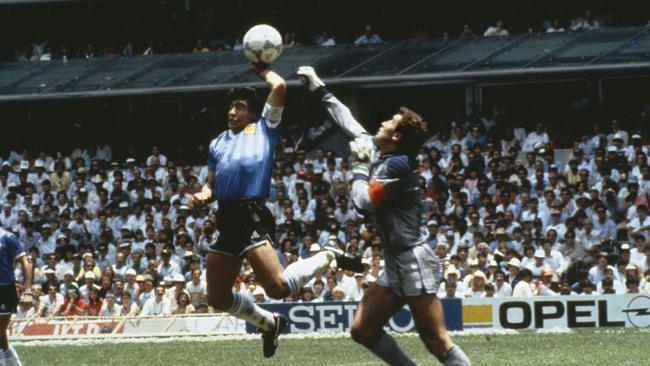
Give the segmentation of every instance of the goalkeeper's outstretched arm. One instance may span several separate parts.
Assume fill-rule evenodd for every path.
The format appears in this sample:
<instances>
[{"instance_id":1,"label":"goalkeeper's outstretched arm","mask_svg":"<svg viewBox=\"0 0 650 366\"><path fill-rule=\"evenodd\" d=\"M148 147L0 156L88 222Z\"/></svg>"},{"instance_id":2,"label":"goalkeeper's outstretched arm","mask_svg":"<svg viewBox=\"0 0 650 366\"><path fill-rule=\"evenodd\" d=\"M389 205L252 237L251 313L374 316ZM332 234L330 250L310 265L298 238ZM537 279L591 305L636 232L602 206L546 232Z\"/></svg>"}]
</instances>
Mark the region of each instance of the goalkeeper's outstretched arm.
<instances>
[{"instance_id":1,"label":"goalkeeper's outstretched arm","mask_svg":"<svg viewBox=\"0 0 650 366\"><path fill-rule=\"evenodd\" d=\"M350 140L366 135L370 138L367 131L361 125L352 115L348 107L346 106L324 87L325 85L315 72L313 68L309 66L300 66L297 73L304 85L308 87L310 91L321 94L321 102L334 122L341 128Z\"/></svg>"}]
</instances>

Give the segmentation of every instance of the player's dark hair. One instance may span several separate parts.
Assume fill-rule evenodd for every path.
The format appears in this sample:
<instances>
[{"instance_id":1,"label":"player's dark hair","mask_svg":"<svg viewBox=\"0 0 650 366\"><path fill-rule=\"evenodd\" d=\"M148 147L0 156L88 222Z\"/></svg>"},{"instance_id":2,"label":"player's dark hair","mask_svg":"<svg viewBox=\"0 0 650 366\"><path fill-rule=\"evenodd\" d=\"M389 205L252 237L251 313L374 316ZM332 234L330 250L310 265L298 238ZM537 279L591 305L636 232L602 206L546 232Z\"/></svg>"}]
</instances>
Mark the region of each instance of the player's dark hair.
<instances>
[{"instance_id":1,"label":"player's dark hair","mask_svg":"<svg viewBox=\"0 0 650 366\"><path fill-rule=\"evenodd\" d=\"M228 104L235 100L246 100L248 104L248 110L257 115L261 115L263 103L257 92L255 88L251 87L238 87L230 89L227 95Z\"/></svg>"},{"instance_id":2,"label":"player's dark hair","mask_svg":"<svg viewBox=\"0 0 650 366\"><path fill-rule=\"evenodd\" d=\"M402 118L395 128L395 132L401 133L401 139L399 143L399 150L411 157L415 157L421 149L426 137L427 131L427 124L419 114L405 107L400 107L399 112Z\"/></svg>"}]
</instances>

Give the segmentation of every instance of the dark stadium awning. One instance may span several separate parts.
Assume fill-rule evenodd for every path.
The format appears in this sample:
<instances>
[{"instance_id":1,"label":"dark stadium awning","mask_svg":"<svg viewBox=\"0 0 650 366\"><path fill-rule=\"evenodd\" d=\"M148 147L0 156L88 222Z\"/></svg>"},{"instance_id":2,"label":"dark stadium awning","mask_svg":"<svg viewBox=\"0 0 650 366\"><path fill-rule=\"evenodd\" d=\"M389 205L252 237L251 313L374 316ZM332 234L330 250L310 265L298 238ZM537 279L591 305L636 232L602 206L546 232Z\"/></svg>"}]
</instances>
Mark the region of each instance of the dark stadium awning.
<instances>
[{"instance_id":1,"label":"dark stadium awning","mask_svg":"<svg viewBox=\"0 0 650 366\"><path fill-rule=\"evenodd\" d=\"M295 71L299 65L313 65L326 82L333 85L354 84L361 87L400 85L405 83L418 84L472 83L497 79L505 81L532 78L577 77L584 73L603 76L647 72L650 68L650 27L612 28L580 33L526 34L505 37L481 37L469 39L435 39L423 41L403 41L361 46L345 45L330 47L298 47L286 49L273 67L286 76L290 85L296 85ZM0 101L122 96L150 94L199 92L223 90L242 84L262 85L249 68L242 52L226 51L201 54L173 54L112 59L77 59L66 61L6 63L0 65Z\"/></svg>"}]
</instances>

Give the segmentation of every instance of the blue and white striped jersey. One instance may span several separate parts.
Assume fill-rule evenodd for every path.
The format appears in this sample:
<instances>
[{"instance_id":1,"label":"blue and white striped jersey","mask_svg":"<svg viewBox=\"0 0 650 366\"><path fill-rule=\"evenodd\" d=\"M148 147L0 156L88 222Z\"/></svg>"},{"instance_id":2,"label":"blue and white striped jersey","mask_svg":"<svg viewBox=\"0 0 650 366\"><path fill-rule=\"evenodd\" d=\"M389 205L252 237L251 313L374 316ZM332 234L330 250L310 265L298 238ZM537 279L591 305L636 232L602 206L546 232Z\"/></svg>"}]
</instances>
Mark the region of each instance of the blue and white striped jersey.
<instances>
[{"instance_id":1,"label":"blue and white striped jersey","mask_svg":"<svg viewBox=\"0 0 650 366\"><path fill-rule=\"evenodd\" d=\"M16 279L14 271L14 261L18 258L22 257L25 253L22 245L13 233L3 230L5 229L0 228L0 286L14 285Z\"/></svg>"},{"instance_id":2,"label":"blue and white striped jersey","mask_svg":"<svg viewBox=\"0 0 650 366\"><path fill-rule=\"evenodd\" d=\"M220 202L226 202L253 197L264 198L268 195L275 151L279 138L279 122L268 121L263 112L263 117L248 125L236 135L229 128L211 142L209 147L208 168L215 172L215 184L214 191L216 199Z\"/></svg>"}]
</instances>

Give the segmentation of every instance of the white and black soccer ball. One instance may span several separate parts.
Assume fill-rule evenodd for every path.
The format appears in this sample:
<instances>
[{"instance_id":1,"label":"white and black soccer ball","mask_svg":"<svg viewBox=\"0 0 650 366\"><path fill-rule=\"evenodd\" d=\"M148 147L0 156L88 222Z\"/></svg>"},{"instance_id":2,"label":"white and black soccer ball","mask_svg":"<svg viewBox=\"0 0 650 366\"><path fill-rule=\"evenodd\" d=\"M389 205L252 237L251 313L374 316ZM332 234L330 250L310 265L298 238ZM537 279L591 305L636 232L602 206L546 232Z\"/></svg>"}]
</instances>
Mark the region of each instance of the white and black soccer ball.
<instances>
[{"instance_id":1,"label":"white and black soccer ball","mask_svg":"<svg viewBox=\"0 0 650 366\"><path fill-rule=\"evenodd\" d=\"M276 29L269 25L261 24L253 27L246 33L243 39L243 48L246 56L251 62L256 63L262 62L267 63L271 63L279 57L282 51L282 38L280 34Z\"/></svg>"}]
</instances>

